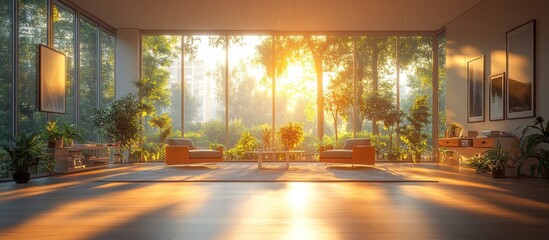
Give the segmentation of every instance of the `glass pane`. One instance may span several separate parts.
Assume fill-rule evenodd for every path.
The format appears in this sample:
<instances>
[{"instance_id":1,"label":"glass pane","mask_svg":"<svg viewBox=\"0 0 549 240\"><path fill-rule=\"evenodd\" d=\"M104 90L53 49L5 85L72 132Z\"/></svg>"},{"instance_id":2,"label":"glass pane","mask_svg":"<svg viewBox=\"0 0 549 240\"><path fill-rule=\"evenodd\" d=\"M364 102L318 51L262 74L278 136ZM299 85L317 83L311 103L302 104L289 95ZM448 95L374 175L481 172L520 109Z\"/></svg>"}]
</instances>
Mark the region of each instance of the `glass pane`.
<instances>
[{"instance_id":1,"label":"glass pane","mask_svg":"<svg viewBox=\"0 0 549 240\"><path fill-rule=\"evenodd\" d=\"M325 135L329 136L341 146L344 139L353 137L353 102L354 98L353 59L352 37L328 36L316 45L322 49L326 49L323 55L323 83L325 131Z\"/></svg>"},{"instance_id":2,"label":"glass pane","mask_svg":"<svg viewBox=\"0 0 549 240\"><path fill-rule=\"evenodd\" d=\"M62 7L54 5L53 10L53 32L54 36L53 43L55 49L65 54L66 56L66 66L67 71L66 82L66 114L52 114L51 116L53 120L57 120L64 123L71 124L75 123L75 111L76 101L74 88L75 90L75 60L74 56L76 39L75 41L75 15L73 12L69 11Z\"/></svg>"},{"instance_id":3,"label":"glass pane","mask_svg":"<svg viewBox=\"0 0 549 240\"><path fill-rule=\"evenodd\" d=\"M384 153L392 152L392 143L396 141L396 136L391 134L384 126L384 118L389 111L397 107L397 98L396 94L397 88L396 45L396 37L392 36L364 36L355 38L355 67L356 65L355 75L357 90L357 97L360 103L358 117L356 125L358 137L369 136L375 144L378 157L382 157Z\"/></svg>"},{"instance_id":4,"label":"glass pane","mask_svg":"<svg viewBox=\"0 0 549 240\"><path fill-rule=\"evenodd\" d=\"M185 37L185 45L184 82L185 94L184 98L185 120L185 137L193 138L195 145L208 148L209 144L216 143L226 144L225 133L225 43L225 37L221 36L214 36L197 35Z\"/></svg>"},{"instance_id":5,"label":"glass pane","mask_svg":"<svg viewBox=\"0 0 549 240\"><path fill-rule=\"evenodd\" d=\"M94 111L98 106L98 41L98 28L85 20L80 19L79 23L80 27L79 32L79 49L80 53L79 74L79 94L80 96L79 127L83 132L84 140L89 141L98 141L94 130L95 128L93 124L92 117Z\"/></svg>"},{"instance_id":6,"label":"glass pane","mask_svg":"<svg viewBox=\"0 0 549 240\"><path fill-rule=\"evenodd\" d=\"M45 126L46 120L46 113L39 112L37 96L38 88L37 80L38 76L38 65L37 61L38 57L38 44L47 44L47 0L19 0L18 19L18 55L17 90L18 94L17 101L17 111L18 131L42 130Z\"/></svg>"},{"instance_id":7,"label":"glass pane","mask_svg":"<svg viewBox=\"0 0 549 240\"><path fill-rule=\"evenodd\" d=\"M439 102L438 109L439 125L438 131L439 137L445 137L444 133L446 129L446 36L447 35L443 34L439 36L438 43L438 104Z\"/></svg>"},{"instance_id":8,"label":"glass pane","mask_svg":"<svg viewBox=\"0 0 549 240\"><path fill-rule=\"evenodd\" d=\"M244 133L251 133L255 139L256 143L266 144L262 140L263 130L267 129L272 131L272 78L267 76L265 68L261 63L261 57L268 57L272 51L272 37L268 36L231 36L229 51L229 101L229 143L228 148L233 148ZM266 50L267 55L260 55L261 50ZM232 156L232 159L237 159L244 156ZM247 151L255 149L244 149ZM270 145L268 140L265 141Z\"/></svg>"},{"instance_id":9,"label":"glass pane","mask_svg":"<svg viewBox=\"0 0 549 240\"><path fill-rule=\"evenodd\" d=\"M178 81L172 73L174 63L178 60L181 53L180 46L181 41L179 36L143 36L142 40L143 44L143 77L138 84L138 95L143 99L140 101L148 106L148 110L143 122L144 126L144 135L143 139L144 143L143 150L146 153L155 153L153 154L145 154L145 160L158 160L159 157L153 156L164 151L164 142L171 133L173 116L171 112L172 105L181 105L176 103L171 102L170 95L173 90L171 87Z\"/></svg>"},{"instance_id":10,"label":"glass pane","mask_svg":"<svg viewBox=\"0 0 549 240\"><path fill-rule=\"evenodd\" d=\"M400 106L403 111L408 114L415 101L421 97L426 96L426 103L427 111L425 115L429 116L423 124L421 131L422 139L426 139L428 147L432 145L432 104L433 100L432 96L433 62L433 38L422 36L411 36L407 37L400 37L399 46L400 78ZM431 150L427 148L425 152ZM409 122L408 120L405 124Z\"/></svg>"},{"instance_id":11,"label":"glass pane","mask_svg":"<svg viewBox=\"0 0 549 240\"><path fill-rule=\"evenodd\" d=\"M306 139L316 139L318 134L318 115L317 88L318 84L314 64L313 53L306 47L304 36L281 36L275 38L276 73L275 84L276 88L275 99L275 131L290 122L298 123L303 125L304 134ZM278 141L276 145L281 146Z\"/></svg>"},{"instance_id":12,"label":"glass pane","mask_svg":"<svg viewBox=\"0 0 549 240\"><path fill-rule=\"evenodd\" d=\"M0 130L0 143L3 144L10 139L11 133L13 114L13 109L12 105L13 101L12 87L13 75L13 49L11 45L13 38L12 34L13 22L13 16L12 11L13 1L1 1L0 4Z\"/></svg>"},{"instance_id":13,"label":"glass pane","mask_svg":"<svg viewBox=\"0 0 549 240\"><path fill-rule=\"evenodd\" d=\"M100 106L107 106L114 101L115 95L115 74L114 70L115 66L115 37L112 35L101 30L101 97Z\"/></svg>"}]
</instances>

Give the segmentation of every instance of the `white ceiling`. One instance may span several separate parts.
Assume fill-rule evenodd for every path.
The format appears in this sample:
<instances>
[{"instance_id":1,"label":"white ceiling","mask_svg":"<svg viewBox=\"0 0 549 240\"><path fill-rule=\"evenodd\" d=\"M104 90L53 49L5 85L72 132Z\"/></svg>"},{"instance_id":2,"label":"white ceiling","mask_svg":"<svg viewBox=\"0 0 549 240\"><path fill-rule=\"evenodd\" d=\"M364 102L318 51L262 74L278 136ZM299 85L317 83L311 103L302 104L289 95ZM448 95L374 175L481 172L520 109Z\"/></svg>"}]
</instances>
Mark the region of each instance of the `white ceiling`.
<instances>
[{"instance_id":1,"label":"white ceiling","mask_svg":"<svg viewBox=\"0 0 549 240\"><path fill-rule=\"evenodd\" d=\"M131 28L147 30L234 31L436 31L455 18L483 0L69 0L73 3L115 28Z\"/></svg>"}]
</instances>

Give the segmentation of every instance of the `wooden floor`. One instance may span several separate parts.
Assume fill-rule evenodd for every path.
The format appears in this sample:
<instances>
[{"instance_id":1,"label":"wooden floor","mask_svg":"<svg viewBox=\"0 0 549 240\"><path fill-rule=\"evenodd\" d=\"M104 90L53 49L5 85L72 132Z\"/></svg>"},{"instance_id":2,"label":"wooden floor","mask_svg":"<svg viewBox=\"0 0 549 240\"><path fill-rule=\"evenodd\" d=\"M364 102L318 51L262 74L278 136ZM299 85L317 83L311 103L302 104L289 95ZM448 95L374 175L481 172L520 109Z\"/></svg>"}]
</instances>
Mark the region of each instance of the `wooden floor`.
<instances>
[{"instance_id":1,"label":"wooden floor","mask_svg":"<svg viewBox=\"0 0 549 240\"><path fill-rule=\"evenodd\" d=\"M107 176L123 173L124 167L99 170L82 173L34 179L29 184L19 185L10 182L0 183L0 239L218 239L388 239L549 239L549 181L538 179L494 179L459 168L428 163L408 164L408 171L420 173L438 180L438 182L418 183L333 183L292 182L288 183L264 182L189 183L183 182L153 183L102 182L98 181Z\"/></svg>"}]
</instances>

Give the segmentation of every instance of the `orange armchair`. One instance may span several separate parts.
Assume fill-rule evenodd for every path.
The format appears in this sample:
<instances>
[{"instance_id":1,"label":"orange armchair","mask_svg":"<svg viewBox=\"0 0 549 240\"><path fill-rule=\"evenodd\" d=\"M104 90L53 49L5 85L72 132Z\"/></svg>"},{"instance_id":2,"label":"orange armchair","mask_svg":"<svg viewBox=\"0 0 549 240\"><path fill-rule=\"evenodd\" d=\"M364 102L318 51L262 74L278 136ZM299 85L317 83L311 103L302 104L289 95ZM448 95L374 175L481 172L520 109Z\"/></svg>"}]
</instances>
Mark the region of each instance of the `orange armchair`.
<instances>
[{"instance_id":1,"label":"orange armchair","mask_svg":"<svg viewBox=\"0 0 549 240\"><path fill-rule=\"evenodd\" d=\"M375 146L370 144L370 139L362 138L358 138L356 139L347 139L345 145L343 149L336 149L326 150L320 149L320 162L331 163L341 163L350 164L354 167L355 164L364 165L375 165Z\"/></svg>"},{"instance_id":2,"label":"orange armchair","mask_svg":"<svg viewBox=\"0 0 549 240\"><path fill-rule=\"evenodd\" d=\"M165 161L166 165L182 165L189 164L208 163L212 163L223 162L223 149L221 148L217 150L203 149L196 149L193 144L191 139L176 138L168 139L168 143L166 146L166 154Z\"/></svg>"}]
</instances>

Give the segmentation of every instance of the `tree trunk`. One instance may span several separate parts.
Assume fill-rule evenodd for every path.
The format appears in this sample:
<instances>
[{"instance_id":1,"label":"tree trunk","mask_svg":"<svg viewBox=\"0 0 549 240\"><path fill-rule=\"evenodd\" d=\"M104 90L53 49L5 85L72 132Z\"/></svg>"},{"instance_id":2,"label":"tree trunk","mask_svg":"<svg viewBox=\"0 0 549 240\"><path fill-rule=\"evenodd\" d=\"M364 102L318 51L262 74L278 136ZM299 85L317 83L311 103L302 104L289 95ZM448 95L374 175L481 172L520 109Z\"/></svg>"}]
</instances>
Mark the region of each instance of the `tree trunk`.
<instances>
[{"instance_id":1,"label":"tree trunk","mask_svg":"<svg viewBox=\"0 0 549 240\"><path fill-rule=\"evenodd\" d=\"M379 82L378 65L378 61L380 52L378 46L378 42L377 37L374 37L374 41L372 43L372 88L373 92L378 92L379 88ZM372 133L378 136L379 132L379 128L377 124L377 119L373 118L375 119L372 119Z\"/></svg>"},{"instance_id":2,"label":"tree trunk","mask_svg":"<svg viewBox=\"0 0 549 240\"><path fill-rule=\"evenodd\" d=\"M317 128L318 138L322 139L324 135L324 106L323 83L323 74L322 57L318 56L314 56L315 68L317 80L317 122L318 130Z\"/></svg>"}]
</instances>

